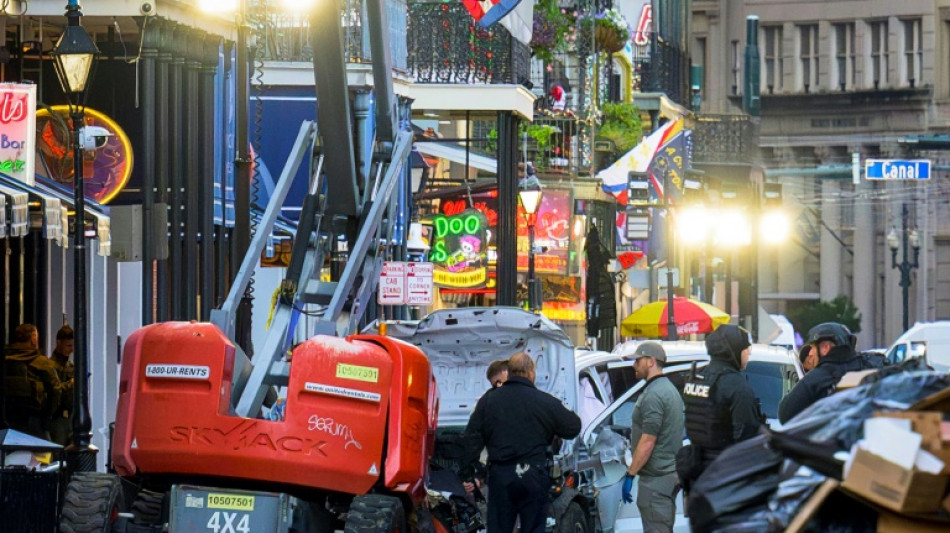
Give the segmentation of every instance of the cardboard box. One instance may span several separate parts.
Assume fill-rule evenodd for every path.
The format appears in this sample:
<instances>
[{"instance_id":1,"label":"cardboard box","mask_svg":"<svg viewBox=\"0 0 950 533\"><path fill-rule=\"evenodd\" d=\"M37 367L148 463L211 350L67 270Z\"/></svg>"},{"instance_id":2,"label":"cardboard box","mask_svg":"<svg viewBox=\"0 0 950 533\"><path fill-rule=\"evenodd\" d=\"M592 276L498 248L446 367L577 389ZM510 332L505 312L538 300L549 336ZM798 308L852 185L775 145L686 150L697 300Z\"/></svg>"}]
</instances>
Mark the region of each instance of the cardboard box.
<instances>
[{"instance_id":1,"label":"cardboard box","mask_svg":"<svg viewBox=\"0 0 950 533\"><path fill-rule=\"evenodd\" d=\"M884 417L911 420L912 430L922 436L922 449L926 450L945 463L941 474L950 474L950 441L944 439L942 428L946 423L942 422L942 413L934 411L902 411L898 412L875 412L873 416L878 417Z\"/></svg>"},{"instance_id":2,"label":"cardboard box","mask_svg":"<svg viewBox=\"0 0 950 533\"><path fill-rule=\"evenodd\" d=\"M918 517L912 517L904 515L900 515L885 511L881 511L878 515L877 533L904 533L908 532L923 533L939 533L948 531L950 528L950 522L943 520L928 520Z\"/></svg>"},{"instance_id":3,"label":"cardboard box","mask_svg":"<svg viewBox=\"0 0 950 533\"><path fill-rule=\"evenodd\" d=\"M863 497L886 508L899 512L914 512L925 513L937 511L944 496L949 478L945 475L931 474L914 469L908 469L880 457L858 445L854 448L850 467L843 482L843 486Z\"/></svg>"},{"instance_id":4,"label":"cardboard box","mask_svg":"<svg viewBox=\"0 0 950 533\"><path fill-rule=\"evenodd\" d=\"M836 386L836 390L843 390L853 388L859 386L862 379L868 375L876 373L879 369L871 369L867 370L847 372L839 381Z\"/></svg>"}]
</instances>

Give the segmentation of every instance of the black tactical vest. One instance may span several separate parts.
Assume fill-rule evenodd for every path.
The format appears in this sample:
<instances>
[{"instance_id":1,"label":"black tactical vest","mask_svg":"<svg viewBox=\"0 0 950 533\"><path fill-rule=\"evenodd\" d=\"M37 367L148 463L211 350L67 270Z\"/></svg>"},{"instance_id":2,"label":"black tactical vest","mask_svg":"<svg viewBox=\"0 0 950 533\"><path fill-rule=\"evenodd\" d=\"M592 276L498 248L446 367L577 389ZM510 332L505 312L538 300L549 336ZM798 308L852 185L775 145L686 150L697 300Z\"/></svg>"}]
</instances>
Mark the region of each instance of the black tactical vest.
<instances>
[{"instance_id":1,"label":"black tactical vest","mask_svg":"<svg viewBox=\"0 0 950 533\"><path fill-rule=\"evenodd\" d=\"M696 375L687 381L684 388L685 418L685 424L687 435L693 445L710 450L721 450L733 443L733 431L730 413L727 406L716 405L715 399L716 383L721 374L717 373L708 380L701 375Z\"/></svg>"}]
</instances>

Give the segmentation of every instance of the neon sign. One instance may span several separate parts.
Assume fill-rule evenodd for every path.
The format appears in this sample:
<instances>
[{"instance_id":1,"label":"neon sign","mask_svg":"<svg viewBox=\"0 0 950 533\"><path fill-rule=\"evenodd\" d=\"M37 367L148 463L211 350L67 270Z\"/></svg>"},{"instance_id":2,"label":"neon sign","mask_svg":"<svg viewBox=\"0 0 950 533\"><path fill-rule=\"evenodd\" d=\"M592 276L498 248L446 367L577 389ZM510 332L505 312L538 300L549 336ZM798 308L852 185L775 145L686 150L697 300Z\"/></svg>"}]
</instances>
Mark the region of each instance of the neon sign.
<instances>
[{"instance_id":1,"label":"neon sign","mask_svg":"<svg viewBox=\"0 0 950 533\"><path fill-rule=\"evenodd\" d=\"M463 287L468 288L484 286L487 279L487 221L485 215L478 210L466 209L453 216L437 215L432 219L433 232L432 245L429 258L434 264L433 280L437 285L448 287Z\"/></svg>"},{"instance_id":2,"label":"neon sign","mask_svg":"<svg viewBox=\"0 0 950 533\"><path fill-rule=\"evenodd\" d=\"M83 185L86 196L101 204L107 204L125 187L131 176L133 165L133 153L130 140L122 128L108 116L94 109L86 107L84 121L85 125L104 127L112 134L105 145L95 151L83 153ZM64 126L68 117L68 107L63 104L49 107L53 112L62 117L63 121L53 118L45 108L37 112L36 129L40 137L38 144L40 154L44 159L50 172L49 178L59 183L72 185L73 179L73 162L70 145L70 133Z\"/></svg>"},{"instance_id":3,"label":"neon sign","mask_svg":"<svg viewBox=\"0 0 950 533\"><path fill-rule=\"evenodd\" d=\"M30 185L34 184L36 103L36 86L31 84L1 84L0 89L0 171L18 180Z\"/></svg>"}]
</instances>

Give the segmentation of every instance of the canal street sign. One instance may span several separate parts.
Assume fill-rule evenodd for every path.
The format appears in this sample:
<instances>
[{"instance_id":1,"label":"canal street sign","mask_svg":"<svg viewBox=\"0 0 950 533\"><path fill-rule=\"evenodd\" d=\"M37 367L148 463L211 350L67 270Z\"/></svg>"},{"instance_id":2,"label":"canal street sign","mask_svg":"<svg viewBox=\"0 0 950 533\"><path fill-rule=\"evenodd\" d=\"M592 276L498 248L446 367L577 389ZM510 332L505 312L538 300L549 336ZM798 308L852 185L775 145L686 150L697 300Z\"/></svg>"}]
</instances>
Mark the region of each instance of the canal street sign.
<instances>
[{"instance_id":1,"label":"canal street sign","mask_svg":"<svg viewBox=\"0 0 950 533\"><path fill-rule=\"evenodd\" d=\"M865 177L869 180L919 180L930 179L931 160L897 160L867 159L865 162Z\"/></svg>"}]
</instances>

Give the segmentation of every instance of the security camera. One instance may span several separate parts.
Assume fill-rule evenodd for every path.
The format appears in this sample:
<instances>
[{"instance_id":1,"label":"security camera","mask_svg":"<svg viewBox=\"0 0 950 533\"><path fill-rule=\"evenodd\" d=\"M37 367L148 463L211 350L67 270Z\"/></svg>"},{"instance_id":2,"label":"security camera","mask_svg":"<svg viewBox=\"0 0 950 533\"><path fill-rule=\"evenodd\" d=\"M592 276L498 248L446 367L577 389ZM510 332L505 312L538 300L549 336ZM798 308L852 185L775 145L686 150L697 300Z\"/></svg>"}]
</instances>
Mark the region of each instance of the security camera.
<instances>
[{"instance_id":1,"label":"security camera","mask_svg":"<svg viewBox=\"0 0 950 533\"><path fill-rule=\"evenodd\" d=\"M112 135L106 128L95 126L85 126L80 131L80 145L84 151L94 151L105 146Z\"/></svg>"},{"instance_id":2,"label":"security camera","mask_svg":"<svg viewBox=\"0 0 950 533\"><path fill-rule=\"evenodd\" d=\"M140 13L145 16L151 16L155 14L155 5L150 2L143 2L140 7Z\"/></svg>"}]
</instances>

